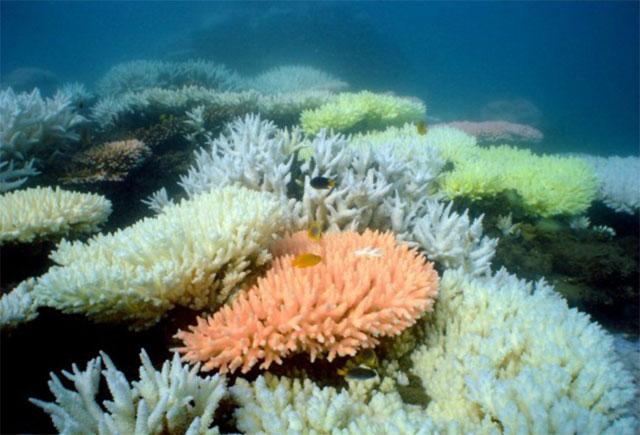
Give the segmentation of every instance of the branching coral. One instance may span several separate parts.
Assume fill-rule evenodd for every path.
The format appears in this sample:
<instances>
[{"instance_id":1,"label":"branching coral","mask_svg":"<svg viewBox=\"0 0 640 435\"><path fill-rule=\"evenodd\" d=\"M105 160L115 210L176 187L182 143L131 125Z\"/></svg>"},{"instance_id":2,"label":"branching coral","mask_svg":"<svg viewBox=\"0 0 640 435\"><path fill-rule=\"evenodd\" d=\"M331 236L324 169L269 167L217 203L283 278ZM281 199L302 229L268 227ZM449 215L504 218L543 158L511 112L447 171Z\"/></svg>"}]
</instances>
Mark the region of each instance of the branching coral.
<instances>
[{"instance_id":1,"label":"branching coral","mask_svg":"<svg viewBox=\"0 0 640 435\"><path fill-rule=\"evenodd\" d=\"M622 418L633 396L633 387L629 374L624 371L613 350L611 337L584 314L567 307L566 302L543 281L533 285L520 280L502 270L491 278L473 279L458 271L445 271L434 317L425 322L426 338L423 345L413 352L414 369L431 399L425 413L439 424L456 421L462 431L544 433L630 434L636 432L638 422L631 418Z\"/></svg>"},{"instance_id":2,"label":"branching coral","mask_svg":"<svg viewBox=\"0 0 640 435\"><path fill-rule=\"evenodd\" d=\"M10 241L29 242L39 238L53 238L63 236L71 233L94 232L106 221L111 212L111 202L98 194L88 194L62 190L58 186L56 189L39 187L9 192L0 196L0 244Z\"/></svg>"},{"instance_id":3,"label":"branching coral","mask_svg":"<svg viewBox=\"0 0 640 435\"><path fill-rule=\"evenodd\" d=\"M417 121L425 117L426 110L425 105L419 100L407 98L403 98L385 94L377 94L367 91L356 93L347 93L339 94L335 99L316 109L304 111L301 116L300 121L301 126L306 133L314 134L323 129L332 129L337 132L349 132L364 131L376 129L383 129L392 125L400 126L407 122Z\"/></svg>"},{"instance_id":4,"label":"branching coral","mask_svg":"<svg viewBox=\"0 0 640 435\"><path fill-rule=\"evenodd\" d=\"M198 375L198 367L189 368L181 363L177 354L169 361L165 361L160 371L155 370L146 352L142 350L140 356L142 364L139 370L140 379L130 384L105 353L89 362L83 372L74 364L71 372L63 371L63 376L74 383L75 391L66 388L53 372L48 386L55 397L55 403L34 399L29 400L49 414L57 430L61 433L72 435L98 434L157 434L176 433L211 435L220 433L217 426L213 426L215 410L226 392L225 379L218 375L203 377ZM101 372L113 399L99 403L97 397L101 381ZM102 361L107 368L101 371Z\"/></svg>"},{"instance_id":5,"label":"branching coral","mask_svg":"<svg viewBox=\"0 0 640 435\"><path fill-rule=\"evenodd\" d=\"M13 160L7 161L0 161L0 193L8 191L19 187L25 183L28 177L37 175L41 173L34 168L34 161L33 159L19 167L15 167L15 163ZM2 158L2 154L0 151L0 159Z\"/></svg>"},{"instance_id":6,"label":"branching coral","mask_svg":"<svg viewBox=\"0 0 640 435\"><path fill-rule=\"evenodd\" d=\"M476 148L456 161L454 170L447 175L442 184L443 191L451 198L461 196L476 198L490 196L503 191L514 190L521 196L523 206L530 214L544 217L561 214L575 215L584 212L596 196L597 184L594 172L586 163L576 158L564 158L546 155L538 156L529 151L505 146L487 148Z\"/></svg>"},{"instance_id":7,"label":"branching coral","mask_svg":"<svg viewBox=\"0 0 640 435\"><path fill-rule=\"evenodd\" d=\"M323 71L311 67L300 65L287 65L272 68L260 74L248 82L247 86L260 92L267 93L297 92L311 90L342 91L348 87L347 83L340 80Z\"/></svg>"},{"instance_id":8,"label":"branching coral","mask_svg":"<svg viewBox=\"0 0 640 435\"><path fill-rule=\"evenodd\" d=\"M404 404L396 392L388 393L376 392L369 398L361 398L349 391L345 390L339 392L333 387L319 387L306 378L304 381L273 377L268 375L259 377L251 384L240 378L230 390L232 398L241 405L235 412L238 428L246 433L280 434L287 433L309 433L346 435L393 434L414 434L425 435L439 431L446 432L447 427L436 426L422 411L420 407ZM455 434L456 425L450 425L449 429Z\"/></svg>"},{"instance_id":9,"label":"branching coral","mask_svg":"<svg viewBox=\"0 0 640 435\"><path fill-rule=\"evenodd\" d=\"M309 239L305 231L276 243L272 249L277 257L271 269L250 289L240 294L231 304L224 307L207 319L199 318L196 326L191 326L189 331L180 331L176 336L184 341L184 346L177 349L184 354L184 359L193 362L204 361L203 370L219 369L222 373L239 369L246 372L262 359L261 368L266 369L274 362L281 364L283 358L295 352L308 352L312 361L325 353L330 361L337 356L354 355L358 349L372 347L379 343L378 337L396 335L409 326L423 313L431 310L437 293L438 278L430 263L405 244L398 244L392 235L366 231L362 235L348 232L327 234L317 243ZM294 256L303 252L312 252L322 257L321 263L309 268L297 268L292 263Z\"/></svg>"},{"instance_id":10,"label":"branching coral","mask_svg":"<svg viewBox=\"0 0 640 435\"><path fill-rule=\"evenodd\" d=\"M21 323L30 321L37 317L37 304L32 296L32 290L35 283L35 279L28 279L20 284L10 292L0 297L0 329L14 327Z\"/></svg>"},{"instance_id":11,"label":"branching coral","mask_svg":"<svg viewBox=\"0 0 640 435\"><path fill-rule=\"evenodd\" d=\"M40 303L66 312L84 313L99 321L128 321L138 328L148 327L160 319L165 312L177 305L187 306L193 309L214 309L228 298L254 269L267 263L270 258L267 247L275 234L284 227L284 215L278 200L272 195L235 187L227 187L199 195L189 200L166 206L157 217L144 219L133 225L112 234L95 236L86 243L63 241L51 255L51 259L58 264L39 278L33 293Z\"/></svg>"},{"instance_id":12,"label":"branching coral","mask_svg":"<svg viewBox=\"0 0 640 435\"><path fill-rule=\"evenodd\" d=\"M92 183L104 181L122 181L130 171L140 165L151 153L150 149L141 141L134 139L110 142L90 148L73 156L71 165L62 181L66 183Z\"/></svg>"},{"instance_id":13,"label":"branching coral","mask_svg":"<svg viewBox=\"0 0 640 435\"><path fill-rule=\"evenodd\" d=\"M412 238L425 252L428 258L441 264L447 268L461 268L471 275L482 275L490 273L491 260L494 256L498 240L483 236L482 220L483 216L471 221L468 215L468 211L461 215L451 211L453 203L446 204L428 200L424 209L424 213L415 221L412 234Z\"/></svg>"},{"instance_id":14,"label":"branching coral","mask_svg":"<svg viewBox=\"0 0 640 435\"><path fill-rule=\"evenodd\" d=\"M53 98L42 99L37 88L30 93L16 94L9 88L0 92L0 152L8 156L23 159L35 157L42 152L49 153L54 150L46 148L55 144L57 150L61 142L68 140L78 140L78 133L73 129L86 120L75 112L72 103L72 95L60 91L55 94Z\"/></svg>"},{"instance_id":15,"label":"branching coral","mask_svg":"<svg viewBox=\"0 0 640 435\"><path fill-rule=\"evenodd\" d=\"M599 189L599 198L608 206L616 211L632 214L640 210L640 180L637 175L640 174L640 157L635 156L623 157L619 157L615 156L606 158L584 155L579 155L580 158L588 162L595 170L598 179Z\"/></svg>"}]
</instances>

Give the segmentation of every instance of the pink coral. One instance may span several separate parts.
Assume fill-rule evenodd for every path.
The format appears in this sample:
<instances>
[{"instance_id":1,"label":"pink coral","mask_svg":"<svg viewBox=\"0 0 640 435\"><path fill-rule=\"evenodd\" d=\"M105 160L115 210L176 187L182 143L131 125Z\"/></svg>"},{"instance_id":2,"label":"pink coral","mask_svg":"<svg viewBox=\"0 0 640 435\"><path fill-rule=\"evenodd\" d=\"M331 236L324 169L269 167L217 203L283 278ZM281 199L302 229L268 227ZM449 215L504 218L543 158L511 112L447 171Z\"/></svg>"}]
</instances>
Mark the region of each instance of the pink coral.
<instances>
[{"instance_id":1,"label":"pink coral","mask_svg":"<svg viewBox=\"0 0 640 435\"><path fill-rule=\"evenodd\" d=\"M373 347L378 344L378 337L398 335L426 311L431 311L437 294L438 277L432 266L421 254L404 244L397 243L392 233L380 233L367 230L362 234L351 232L325 234L319 242L311 241L304 231L274 244L272 251L276 256L272 268L251 288L240 294L231 304L224 307L207 319L197 318L197 325L189 327L190 331L179 331L175 336L183 340L184 347L175 349L184 354L183 359L192 362L204 362L203 370L219 369L223 373L241 368L244 374L262 359L261 368L266 369L274 362L281 364L283 357L296 352L308 352L312 361L318 356L326 353L329 362L337 356L354 355L359 349ZM293 258L300 252L311 252L322 257L321 263L313 267L297 268L292 265Z\"/></svg>"},{"instance_id":2,"label":"pink coral","mask_svg":"<svg viewBox=\"0 0 640 435\"><path fill-rule=\"evenodd\" d=\"M532 126L505 121L486 121L480 122L460 121L456 121L445 124L446 125L463 131L477 138L478 142L490 143L509 142L537 142L543 139L543 133Z\"/></svg>"}]
</instances>

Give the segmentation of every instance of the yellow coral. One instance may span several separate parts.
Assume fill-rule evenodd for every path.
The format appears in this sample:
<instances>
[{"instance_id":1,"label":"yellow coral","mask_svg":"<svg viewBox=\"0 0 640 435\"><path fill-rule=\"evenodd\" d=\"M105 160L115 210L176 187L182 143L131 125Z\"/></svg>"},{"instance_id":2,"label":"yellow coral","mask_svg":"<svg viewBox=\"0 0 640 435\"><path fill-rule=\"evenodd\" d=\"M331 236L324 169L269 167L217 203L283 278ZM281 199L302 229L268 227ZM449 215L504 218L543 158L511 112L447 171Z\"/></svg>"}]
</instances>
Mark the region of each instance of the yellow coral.
<instances>
[{"instance_id":1,"label":"yellow coral","mask_svg":"<svg viewBox=\"0 0 640 435\"><path fill-rule=\"evenodd\" d=\"M400 125L404 123L419 120L425 116L426 109L424 104L416 99L398 97L384 94L378 94L367 91L356 93L344 93L339 95L333 100L314 110L307 110L302 113L300 123L305 133L314 134L324 128L331 129L337 132L345 132L364 131L384 128L391 125Z\"/></svg>"},{"instance_id":2,"label":"yellow coral","mask_svg":"<svg viewBox=\"0 0 640 435\"><path fill-rule=\"evenodd\" d=\"M575 215L584 212L595 198L597 191L597 182L593 170L585 163L579 159L545 155L539 156L528 150L518 149L503 145L489 148L477 148L456 160L454 170L446 175L442 183L442 189L451 198L462 196L477 199L513 189L521 196L523 206L532 214L544 217L561 214Z\"/></svg>"}]
</instances>

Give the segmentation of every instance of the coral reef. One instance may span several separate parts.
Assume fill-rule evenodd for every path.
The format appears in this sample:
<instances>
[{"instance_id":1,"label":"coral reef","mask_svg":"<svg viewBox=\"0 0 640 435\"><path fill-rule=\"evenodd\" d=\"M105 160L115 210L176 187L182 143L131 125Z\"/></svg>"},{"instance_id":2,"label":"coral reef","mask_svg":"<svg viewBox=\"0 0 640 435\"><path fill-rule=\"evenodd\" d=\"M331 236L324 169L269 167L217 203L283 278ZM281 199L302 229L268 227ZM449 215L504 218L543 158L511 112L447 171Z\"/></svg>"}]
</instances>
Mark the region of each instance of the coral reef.
<instances>
[{"instance_id":1,"label":"coral reef","mask_svg":"<svg viewBox=\"0 0 640 435\"><path fill-rule=\"evenodd\" d=\"M316 134L322 129L331 129L337 132L349 133L370 130L383 129L389 126L400 126L407 122L418 121L425 117L426 106L419 100L411 98L402 98L387 94L378 94L367 91L356 93L346 93L340 94L331 101L317 109L305 110L300 117L300 124L305 133Z\"/></svg>"},{"instance_id":2,"label":"coral reef","mask_svg":"<svg viewBox=\"0 0 640 435\"><path fill-rule=\"evenodd\" d=\"M111 213L111 202L102 196L94 194L88 194L62 190L58 186L56 189L39 187L9 192L0 196L0 245L9 242L30 242L37 239L46 238L55 238L73 233L94 232L105 222Z\"/></svg>"},{"instance_id":3,"label":"coral reef","mask_svg":"<svg viewBox=\"0 0 640 435\"><path fill-rule=\"evenodd\" d=\"M110 142L96 146L72 156L72 162L66 174L62 178L63 183L71 184L84 183L93 183L105 181L122 181L131 170L139 166L151 153L150 149L142 142L136 139L130 139L121 141Z\"/></svg>"},{"instance_id":4,"label":"coral reef","mask_svg":"<svg viewBox=\"0 0 640 435\"><path fill-rule=\"evenodd\" d=\"M212 191L164 208L156 218L146 218L131 226L107 235L98 235L86 242L61 242L50 257L57 264L37 280L33 294L41 305L57 308L65 312L84 313L97 321L130 323L133 328L146 328L157 322L165 313L176 305L187 306L193 309L214 309L222 303L238 288L251 272L268 262L270 258L267 247L275 234L281 231L284 225L284 214L275 196L236 187L226 187Z\"/></svg>"},{"instance_id":5,"label":"coral reef","mask_svg":"<svg viewBox=\"0 0 640 435\"><path fill-rule=\"evenodd\" d=\"M53 372L48 386L55 397L55 402L45 402L34 398L30 401L50 414L53 424L60 433L77 435L94 433L107 434L155 434L176 433L211 435L220 433L217 426L213 426L214 414L220 401L226 393L225 379L218 375L199 377L198 366L191 368L181 363L176 353L171 361L164 361L160 372L154 368L146 352L142 349L140 356L139 380L130 383L105 353L88 362L85 370L81 370L74 364L71 372L63 371L62 375L72 382L75 390L67 389ZM113 399L97 402L101 381L101 372ZM103 361L106 368L101 371Z\"/></svg>"},{"instance_id":6,"label":"coral reef","mask_svg":"<svg viewBox=\"0 0 640 435\"><path fill-rule=\"evenodd\" d=\"M189 362L204 362L203 370L219 369L223 373L240 369L244 374L262 359L260 367L266 369L274 362L281 364L284 357L297 352L308 352L312 361L326 352L329 362L337 356L354 355L358 349L372 347L379 343L379 337L396 335L409 326L426 311L431 311L437 292L437 275L430 264L405 244L398 244L392 235L366 231L361 235L349 232L325 234L317 244L302 232L276 243L273 250L276 257L272 268L250 289L207 319L199 318L196 326L191 326L188 331L180 331L176 336L184 341L184 346L177 348ZM304 252L311 252L321 256L321 262L313 267L299 268L292 264L293 257Z\"/></svg>"},{"instance_id":7,"label":"coral reef","mask_svg":"<svg viewBox=\"0 0 640 435\"><path fill-rule=\"evenodd\" d=\"M27 181L28 177L37 175L41 173L34 168L34 161L33 159L23 164L24 165L21 167L16 168L13 160L9 161L0 161L0 193L5 192L20 187ZM2 157L2 153L0 151L0 158Z\"/></svg>"},{"instance_id":8,"label":"coral reef","mask_svg":"<svg viewBox=\"0 0 640 435\"><path fill-rule=\"evenodd\" d=\"M491 278L471 279L459 271L446 271L441 282L441 290L434 316L425 322L426 337L423 345L415 350L412 356L414 372L421 378L424 389L431 399L425 412L438 423L457 421L462 431L558 433L634 433L639 422L627 416L634 393L629 373L623 369L614 351L612 338L586 315L566 306L566 302L542 280L534 285L520 280L502 270Z\"/></svg>"}]
</instances>

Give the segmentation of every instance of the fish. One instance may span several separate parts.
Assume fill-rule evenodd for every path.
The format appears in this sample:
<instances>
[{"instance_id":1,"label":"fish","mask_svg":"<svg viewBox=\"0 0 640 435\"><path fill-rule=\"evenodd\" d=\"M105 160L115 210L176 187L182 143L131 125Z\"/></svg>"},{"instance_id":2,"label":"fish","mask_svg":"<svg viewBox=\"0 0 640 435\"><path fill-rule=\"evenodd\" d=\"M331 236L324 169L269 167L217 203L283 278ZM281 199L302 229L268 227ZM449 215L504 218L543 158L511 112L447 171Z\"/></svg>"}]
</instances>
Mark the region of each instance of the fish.
<instances>
[{"instance_id":1,"label":"fish","mask_svg":"<svg viewBox=\"0 0 640 435\"><path fill-rule=\"evenodd\" d=\"M322 261L322 257L312 253L303 253L298 255L293 259L292 264L294 267L301 268L311 267L316 265Z\"/></svg>"},{"instance_id":2,"label":"fish","mask_svg":"<svg viewBox=\"0 0 640 435\"><path fill-rule=\"evenodd\" d=\"M371 379L378 376L376 371L365 366L357 366L359 367L338 369L337 373L341 376L348 380L366 380Z\"/></svg>"},{"instance_id":3,"label":"fish","mask_svg":"<svg viewBox=\"0 0 640 435\"><path fill-rule=\"evenodd\" d=\"M310 180L310 184L313 188L318 189L330 189L334 187L335 187L335 180L324 177L315 177Z\"/></svg>"},{"instance_id":4,"label":"fish","mask_svg":"<svg viewBox=\"0 0 640 435\"><path fill-rule=\"evenodd\" d=\"M425 121L421 120L422 121L417 122L416 126L417 132L418 134L423 136L427 134L427 124Z\"/></svg>"},{"instance_id":5,"label":"fish","mask_svg":"<svg viewBox=\"0 0 640 435\"><path fill-rule=\"evenodd\" d=\"M310 225L307 231L309 238L315 241L319 241L322 237L322 226L319 222L315 221L310 224Z\"/></svg>"},{"instance_id":6,"label":"fish","mask_svg":"<svg viewBox=\"0 0 640 435\"><path fill-rule=\"evenodd\" d=\"M374 368L378 366L378 361L377 356L374 350L370 348L367 348L357 353L354 359L356 361L361 365L366 366L370 368Z\"/></svg>"}]
</instances>

